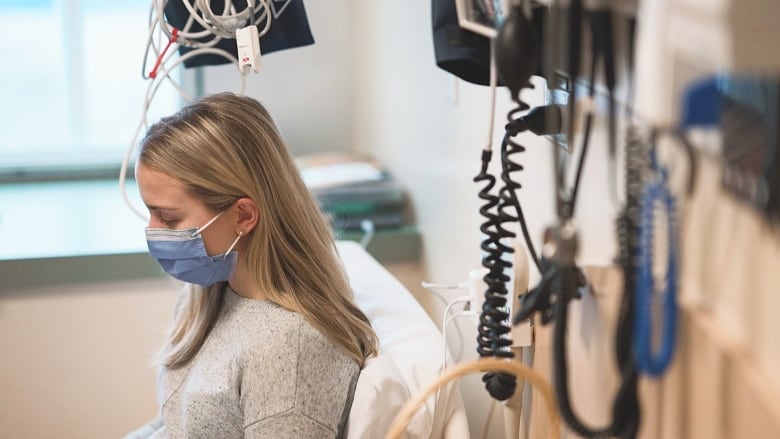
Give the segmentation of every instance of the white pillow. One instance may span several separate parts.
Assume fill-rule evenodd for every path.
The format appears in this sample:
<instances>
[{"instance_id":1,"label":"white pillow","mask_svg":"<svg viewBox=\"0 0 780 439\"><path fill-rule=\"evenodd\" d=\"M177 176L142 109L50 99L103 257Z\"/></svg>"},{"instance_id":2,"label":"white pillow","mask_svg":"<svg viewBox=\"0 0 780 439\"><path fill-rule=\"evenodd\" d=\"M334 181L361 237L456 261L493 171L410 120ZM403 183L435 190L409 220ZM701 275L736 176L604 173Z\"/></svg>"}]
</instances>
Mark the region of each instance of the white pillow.
<instances>
[{"instance_id":1,"label":"white pillow","mask_svg":"<svg viewBox=\"0 0 780 439\"><path fill-rule=\"evenodd\" d=\"M396 416L403 406L411 397L409 390L399 370L393 361L387 354L381 354L368 359L358 378L348 420L346 437L350 439L384 437ZM424 427L430 423L418 418L426 413L418 412L406 430L405 438L414 437L422 437Z\"/></svg>"}]
</instances>

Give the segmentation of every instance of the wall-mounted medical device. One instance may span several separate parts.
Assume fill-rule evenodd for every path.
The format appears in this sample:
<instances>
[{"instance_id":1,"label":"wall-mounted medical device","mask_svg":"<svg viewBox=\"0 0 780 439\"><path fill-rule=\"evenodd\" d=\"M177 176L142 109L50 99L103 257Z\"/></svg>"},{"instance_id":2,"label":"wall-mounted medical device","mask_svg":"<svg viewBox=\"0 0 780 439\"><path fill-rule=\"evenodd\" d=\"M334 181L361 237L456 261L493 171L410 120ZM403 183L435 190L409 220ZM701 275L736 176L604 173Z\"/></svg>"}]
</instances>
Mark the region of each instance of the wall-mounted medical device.
<instances>
[{"instance_id":1,"label":"wall-mounted medical device","mask_svg":"<svg viewBox=\"0 0 780 439\"><path fill-rule=\"evenodd\" d=\"M722 134L722 183L727 190L748 202L760 211L776 219L780 217L780 161L777 156L780 152L780 77L762 77L731 75L718 75L716 82L720 97L720 130Z\"/></svg>"},{"instance_id":2,"label":"wall-mounted medical device","mask_svg":"<svg viewBox=\"0 0 780 439\"><path fill-rule=\"evenodd\" d=\"M470 31L489 38L494 38L497 34L497 30L506 16L508 9L509 0L456 0L456 7L459 26Z\"/></svg>"},{"instance_id":3,"label":"wall-mounted medical device","mask_svg":"<svg viewBox=\"0 0 780 439\"><path fill-rule=\"evenodd\" d=\"M309 27L306 11L302 0L209 0L154 0L153 7L164 9L165 18L169 26L181 30L186 29L187 38L182 38L178 49L181 56L202 47L219 48L239 57L236 41L236 30L250 26L259 26L259 41L263 54L314 44L314 40ZM206 53L184 60L185 67L191 67L226 64L232 61L224 56ZM251 63L250 68L256 69L255 63Z\"/></svg>"},{"instance_id":4,"label":"wall-mounted medical device","mask_svg":"<svg viewBox=\"0 0 780 439\"><path fill-rule=\"evenodd\" d=\"M780 81L780 46L777 31L777 20L780 15L780 3L775 0L725 0L721 1L697 0L642 0L639 6L640 25L637 36L637 68L635 110L642 122L655 126L679 127L684 130L698 124L691 122L690 92L704 82L711 82L712 91L709 100L717 104L717 110L707 117L713 120L707 128L717 134L713 137L697 138L691 143L703 151L716 152L722 165L721 180L727 190L772 217L779 216L778 166L778 85ZM708 104L705 108L714 109L713 104Z\"/></svg>"}]
</instances>

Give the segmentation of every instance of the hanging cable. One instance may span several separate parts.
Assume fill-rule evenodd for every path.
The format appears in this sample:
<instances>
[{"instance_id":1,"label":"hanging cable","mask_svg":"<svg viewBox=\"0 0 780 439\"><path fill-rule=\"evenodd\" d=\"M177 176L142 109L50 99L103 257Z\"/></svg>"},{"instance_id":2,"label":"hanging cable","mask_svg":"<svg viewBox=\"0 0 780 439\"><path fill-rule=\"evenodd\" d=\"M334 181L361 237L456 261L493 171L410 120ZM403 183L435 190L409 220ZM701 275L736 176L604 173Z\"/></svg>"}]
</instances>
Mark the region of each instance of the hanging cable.
<instances>
[{"instance_id":1,"label":"hanging cable","mask_svg":"<svg viewBox=\"0 0 780 439\"><path fill-rule=\"evenodd\" d=\"M678 273L677 230L675 214L675 199L668 189L668 171L658 163L655 147L650 152L650 167L656 178L646 186L641 202L640 219L641 217L636 293L636 310L634 340L634 352L638 371L653 376L659 376L666 370L673 357L676 338L677 316L677 303L676 298ZM661 338L656 351L653 347L653 313L657 293L654 272L654 247L655 217L659 203L666 215L666 251L665 284L660 300L662 308Z\"/></svg>"},{"instance_id":2,"label":"hanging cable","mask_svg":"<svg viewBox=\"0 0 780 439\"><path fill-rule=\"evenodd\" d=\"M511 279L507 273L513 264L502 257L515 251L506 243L516 235L504 227L507 222L520 220L522 213L515 192L521 186L511 180L509 173L523 169L520 165L509 160L509 155L524 151L523 147L510 139L522 130L513 119L513 115L529 108L520 98L520 90L532 87L529 80L538 62L538 49L534 31L520 4L512 5L510 11L498 30L493 46L491 66L509 89L513 101L518 104L518 108L509 113L510 120L502 144L502 186L496 195L491 192L496 183L496 178L488 173L488 167L492 154L492 149L483 150L481 172L473 181L485 183L478 196L485 201L479 212L486 220L479 228L486 237L480 246L485 253L481 263L489 270L483 279L487 287L478 325L477 351L481 357L512 358L509 320L507 284ZM487 391L494 398L502 401L512 397L517 387L515 375L489 372L483 376ZM527 229L524 224L524 235L533 259L538 262ZM514 207L517 217L506 211ZM491 81L495 80L496 73L491 73Z\"/></svg>"},{"instance_id":3,"label":"hanging cable","mask_svg":"<svg viewBox=\"0 0 780 439\"><path fill-rule=\"evenodd\" d=\"M616 398L613 412L616 433L622 438L636 438L641 418L638 396L638 378L634 360L632 356L633 322L635 310L636 268L637 267L640 199L642 192L642 173L646 166L644 159L646 155L639 133L633 126L629 126L626 133L627 137L625 149L624 165L625 179L624 183L626 200L624 207L617 220L617 229L619 251L618 260L623 276L623 288L618 315L615 344L617 364L621 375L620 389Z\"/></svg>"},{"instance_id":4,"label":"hanging cable","mask_svg":"<svg viewBox=\"0 0 780 439\"><path fill-rule=\"evenodd\" d=\"M173 26L166 20L165 11L168 0L152 0L149 15L149 29L141 69L141 76L149 82L143 101L142 115L120 167L119 180L120 193L127 206L142 220L147 221L148 217L143 210L133 205L127 194L126 187L127 171L142 129L148 125L147 114L159 87L165 82L171 84L187 102L193 98L171 77L170 72L184 62L200 55L219 55L238 67L238 59L228 51L214 47L222 38L235 38L235 30L243 26L263 24L263 28L257 33L261 36L267 33L271 25L272 17L269 0L248 0L245 8L238 10L231 0L227 0L222 11L218 14L211 10L210 2L203 0L180 0L190 14L184 26L180 28ZM239 93L243 94L245 86L246 73L239 70ZM195 49L171 61L180 47L189 47ZM147 74L147 63L148 59L155 59L154 66ZM191 31L196 23L204 29L197 31ZM167 40L163 47L163 40Z\"/></svg>"},{"instance_id":5,"label":"hanging cable","mask_svg":"<svg viewBox=\"0 0 780 439\"><path fill-rule=\"evenodd\" d=\"M597 58L592 56L590 69L589 92L587 99L583 138L579 153L575 176L571 191L567 193L565 189L564 176L565 167L557 147L554 151L554 157L556 176L556 211L562 221L571 219L574 215L586 157L588 153L593 122L593 102L595 94L595 75ZM555 317L553 306L554 298L553 285L554 271L550 271L549 253L536 263L542 275L541 281L523 297L520 309L513 318L513 325L531 318L534 314L539 313L543 324L547 324L553 321ZM585 286L584 276L580 271L578 277L578 285ZM552 134L556 124L549 125L550 131L543 134ZM558 115L557 127L559 132L563 128ZM573 130L571 123L574 115L570 113L569 129ZM573 142L573 138L569 136L569 142ZM549 242L549 235L545 242Z\"/></svg>"},{"instance_id":6,"label":"hanging cable","mask_svg":"<svg viewBox=\"0 0 780 439\"><path fill-rule=\"evenodd\" d=\"M511 141L512 137L522 132L530 131L538 135L561 132L562 124L559 106L552 104L531 109L526 115L510 119L502 144L502 168L501 179L504 184L499 191L499 196L494 200L497 204L496 211L483 226L490 232L487 240L483 242L483 248L487 254L482 264L490 270L484 279L488 287L481 317L478 353L483 356L491 356L492 352L500 351L508 357L513 356L509 347L512 341L505 337L510 330L507 320L509 316L507 309L507 289L506 284L510 279L505 270L512 268L512 263L504 259L503 255L515 251L504 243L517 236L503 226L509 222L520 222L531 255L540 271L544 270L543 262L538 258L531 242L519 202L515 191L521 186L512 179L510 173L523 169L521 165L509 159L509 155L522 152L526 149L518 143ZM495 384L494 388L511 385L509 379L504 379L501 384ZM518 216L510 214L506 209L514 209ZM510 112L510 117L520 111L517 109ZM505 392L493 391L502 396L510 391ZM495 185L495 178L487 174L492 180ZM493 380L492 375L486 380ZM487 169L483 162L483 170Z\"/></svg>"},{"instance_id":7,"label":"hanging cable","mask_svg":"<svg viewBox=\"0 0 780 439\"><path fill-rule=\"evenodd\" d=\"M583 284L582 274L573 262L577 249L577 236L570 220L562 220L561 225L551 231L546 253L550 260L550 266L538 288L548 291L548 301L552 302L555 310L551 318L555 320L553 340L554 387L561 416L569 427L580 436L589 438L604 437L635 438L640 424L640 414L637 385L638 376L631 350L632 346L635 305L636 272L638 248L638 222L639 200L642 191L643 147L635 130L629 127L626 151L626 206L617 221L619 252L618 262L624 274L622 298L618 316L615 344L617 365L620 376L620 383L612 407L612 420L608 425L597 428L586 425L574 411L569 395L568 378L568 364L566 354L566 340L569 302L579 296L578 290Z\"/></svg>"},{"instance_id":8,"label":"hanging cable","mask_svg":"<svg viewBox=\"0 0 780 439\"><path fill-rule=\"evenodd\" d=\"M590 85L583 140L572 190L567 193L565 187L566 158L555 148L554 153L556 208L559 223L546 232L542 263L545 268L540 284L524 297L521 309L514 318L515 323L529 318L538 311L543 323L555 322L553 337L553 366L554 388L562 418L575 433L583 437L596 437L615 436L626 439L635 437L639 427L639 409L637 391L637 375L631 355L625 355L626 347L630 353L634 303L634 285L633 272L628 269L635 266L636 244L636 218L637 204L633 192L627 203L627 214L621 217L621 257L625 273L632 273L626 276L616 338L616 357L621 377L619 388L612 405L612 419L607 425L596 428L586 425L574 411L569 395L566 343L569 303L580 296L580 288L587 284L575 261L578 248L578 237L573 221L582 173L592 126L596 62L609 64L615 61L604 53L610 49L604 36L598 36L596 26L591 26L593 48L590 69ZM569 98L569 110L568 141L573 143L577 115L575 103L577 99L576 82L579 74L582 10L582 1L574 0L569 4L569 48L568 67L573 86ZM641 182L635 174L642 168L629 163L627 167L627 189ZM591 23L610 22L603 15L591 16ZM637 157L629 151L627 157ZM606 65L606 71L614 67ZM616 116L611 112L610 120Z\"/></svg>"},{"instance_id":9,"label":"hanging cable","mask_svg":"<svg viewBox=\"0 0 780 439\"><path fill-rule=\"evenodd\" d=\"M162 51L158 56L153 68L148 75L150 79L155 79L157 75L157 72L164 58L166 53L172 44L178 42L178 29L174 28L171 36L168 42Z\"/></svg>"},{"instance_id":10,"label":"hanging cable","mask_svg":"<svg viewBox=\"0 0 780 439\"><path fill-rule=\"evenodd\" d=\"M596 76L596 66L598 59L593 56L590 69L589 93L587 100L584 132L581 147L579 148L580 152L572 189L568 199L565 203L566 207L563 210L565 217L570 218L574 217L582 174L589 147L594 115L595 84Z\"/></svg>"},{"instance_id":11,"label":"hanging cable","mask_svg":"<svg viewBox=\"0 0 780 439\"><path fill-rule=\"evenodd\" d=\"M577 117L576 105L577 99L577 82L579 75L581 61L582 27L582 0L570 0L568 7L568 29L566 41L568 53L566 68L571 86L569 92L567 105L568 119L566 130L568 146L573 147ZM555 205L556 214L560 217L569 216L569 212L563 210L570 206L563 195L567 157L562 155L558 148L553 148L554 175Z\"/></svg>"},{"instance_id":12,"label":"hanging cable","mask_svg":"<svg viewBox=\"0 0 780 439\"><path fill-rule=\"evenodd\" d=\"M498 209L500 221L499 226L499 232L502 238L513 238L515 234L505 229L502 224L513 222L519 222L531 259L541 272L541 262L535 250L516 191L522 186L511 178L511 174L523 170L523 166L512 160L511 156L525 151L525 147L513 140L514 136L528 128L524 118L514 118L516 114L530 109L526 103L519 101L518 107L510 111L508 115L509 122L506 127L501 146L501 179L504 185L499 191L499 205ZM508 212L511 207L514 211L514 215Z\"/></svg>"},{"instance_id":13,"label":"hanging cable","mask_svg":"<svg viewBox=\"0 0 780 439\"><path fill-rule=\"evenodd\" d=\"M631 353L633 330L632 324L635 310L634 297L637 246L637 224L638 198L641 193L641 176L642 164L633 161L641 156L641 143L629 140L626 157L633 160L626 165L627 174L626 179L627 197L626 208L618 221L620 248L620 261L624 274L624 286L616 333L616 356L620 379L620 384L612 405L612 418L609 424L597 428L587 425L574 411L570 397L568 378L568 363L566 353L566 341L568 326L568 308L570 301L580 296L578 291L581 286L581 274L575 263L575 258L578 248L578 238L571 219L560 219L560 224L551 231L546 253L550 258L550 267L543 280L550 293L554 309L553 358L554 389L562 418L575 433L586 438L616 437L627 439L635 438L639 429L640 416L637 386L637 371Z\"/></svg>"},{"instance_id":14,"label":"hanging cable","mask_svg":"<svg viewBox=\"0 0 780 439\"><path fill-rule=\"evenodd\" d=\"M458 317L465 316L476 316L476 312L469 310L463 310L456 313L451 313L451 309L458 304L468 305L471 300L471 296L462 296L455 299L447 304L442 315L442 324L441 322L443 345L442 343L441 362L441 368L440 373L443 373L447 368L448 338L447 340L448 325ZM435 405L438 406L440 391L437 389L435 396Z\"/></svg>"},{"instance_id":15,"label":"hanging cable","mask_svg":"<svg viewBox=\"0 0 780 439\"><path fill-rule=\"evenodd\" d=\"M608 7L601 7L588 12L589 23L593 45L592 56L599 59L603 67L604 79L607 90L607 112L608 151L610 164L608 168L608 179L612 198L615 205L619 205L619 199L616 174L617 152L616 97L615 95L616 77L615 52L613 16L613 11Z\"/></svg>"},{"instance_id":16,"label":"hanging cable","mask_svg":"<svg viewBox=\"0 0 780 439\"><path fill-rule=\"evenodd\" d=\"M480 225L480 230L485 237L480 246L485 255L482 259L482 264L488 271L483 278L486 285L485 300L480 316L477 339L478 345L477 352L483 357L511 358L513 354L509 348L512 342L505 337L509 330L501 324L509 315L500 308L505 307L507 291L506 284L509 280L504 270L511 267L511 263L504 261L501 256L512 249L502 242L498 228L500 220L497 210L500 198L491 192L496 183L496 178L487 172L492 156L492 145L490 141L482 152L480 173L474 178L474 182L485 183L478 195L484 202L478 211L487 220ZM501 400L509 398L514 392L516 384L514 376L491 372L482 377L488 391L494 398ZM491 72L491 87L494 88L495 75Z\"/></svg>"},{"instance_id":17,"label":"hanging cable","mask_svg":"<svg viewBox=\"0 0 780 439\"><path fill-rule=\"evenodd\" d=\"M225 57L231 61L237 63L237 61L233 55L223 50L218 49L204 48L197 52L193 51L179 57L170 65L166 66L167 59L176 51L171 52L159 66L158 75L150 81L144 97L143 104L142 115L124 157L120 168L119 181L120 193L127 206L143 221L148 221L148 217L143 211L132 204L127 194L126 187L126 178L130 160L133 152L136 148L138 140L141 134L141 130L148 125L147 114L153 100L164 79L169 79L169 71L176 67L190 58L203 53L208 53ZM242 94L245 84L245 75L240 75L240 90ZM187 97L176 83L170 80L179 91L182 96Z\"/></svg>"}]
</instances>

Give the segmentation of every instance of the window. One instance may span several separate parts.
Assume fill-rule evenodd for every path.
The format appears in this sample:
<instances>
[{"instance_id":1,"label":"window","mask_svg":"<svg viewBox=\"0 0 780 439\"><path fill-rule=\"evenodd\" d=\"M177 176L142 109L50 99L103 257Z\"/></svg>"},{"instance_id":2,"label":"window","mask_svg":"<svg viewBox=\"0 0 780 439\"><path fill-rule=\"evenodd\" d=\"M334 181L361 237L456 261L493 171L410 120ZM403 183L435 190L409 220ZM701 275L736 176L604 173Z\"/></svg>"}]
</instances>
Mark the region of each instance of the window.
<instances>
[{"instance_id":1,"label":"window","mask_svg":"<svg viewBox=\"0 0 780 439\"><path fill-rule=\"evenodd\" d=\"M4 36L0 41L3 66L1 73L3 102L0 111L3 128L0 132L0 174L18 175L32 169L53 172L68 170L78 173L99 167L117 169L130 143L141 116L144 95L148 82L141 77L144 50L148 32L149 2L137 0L5 0L0 5L0 23ZM178 109L181 104L178 92L165 83L157 93L148 116L150 123ZM154 59L147 62L147 71L154 63Z\"/></svg>"}]
</instances>

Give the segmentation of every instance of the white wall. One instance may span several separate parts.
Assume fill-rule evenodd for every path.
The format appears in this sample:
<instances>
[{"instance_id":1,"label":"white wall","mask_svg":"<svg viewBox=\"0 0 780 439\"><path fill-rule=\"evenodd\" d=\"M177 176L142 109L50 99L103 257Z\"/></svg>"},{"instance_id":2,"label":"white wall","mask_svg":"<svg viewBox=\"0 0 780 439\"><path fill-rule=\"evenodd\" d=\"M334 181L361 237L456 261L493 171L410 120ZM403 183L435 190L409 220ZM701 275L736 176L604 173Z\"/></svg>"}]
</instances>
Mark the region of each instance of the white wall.
<instances>
[{"instance_id":1,"label":"white wall","mask_svg":"<svg viewBox=\"0 0 780 439\"><path fill-rule=\"evenodd\" d=\"M306 1L305 5L310 26L315 41L314 45L271 53L262 57L262 70L258 73L249 73L245 93L260 100L271 112L292 149L298 153L332 150L348 150L351 146L351 139L353 78L351 42L354 38L352 23L352 2L348 0L330 0L326 1ZM235 65L204 68L205 92L239 91L239 76Z\"/></svg>"},{"instance_id":2,"label":"white wall","mask_svg":"<svg viewBox=\"0 0 780 439\"><path fill-rule=\"evenodd\" d=\"M157 413L155 390L155 370L151 365L152 356L161 343L171 317L176 293L171 284L164 280L75 285L0 292L0 389L0 438L44 438L91 439L120 437L152 419Z\"/></svg>"}]
</instances>

